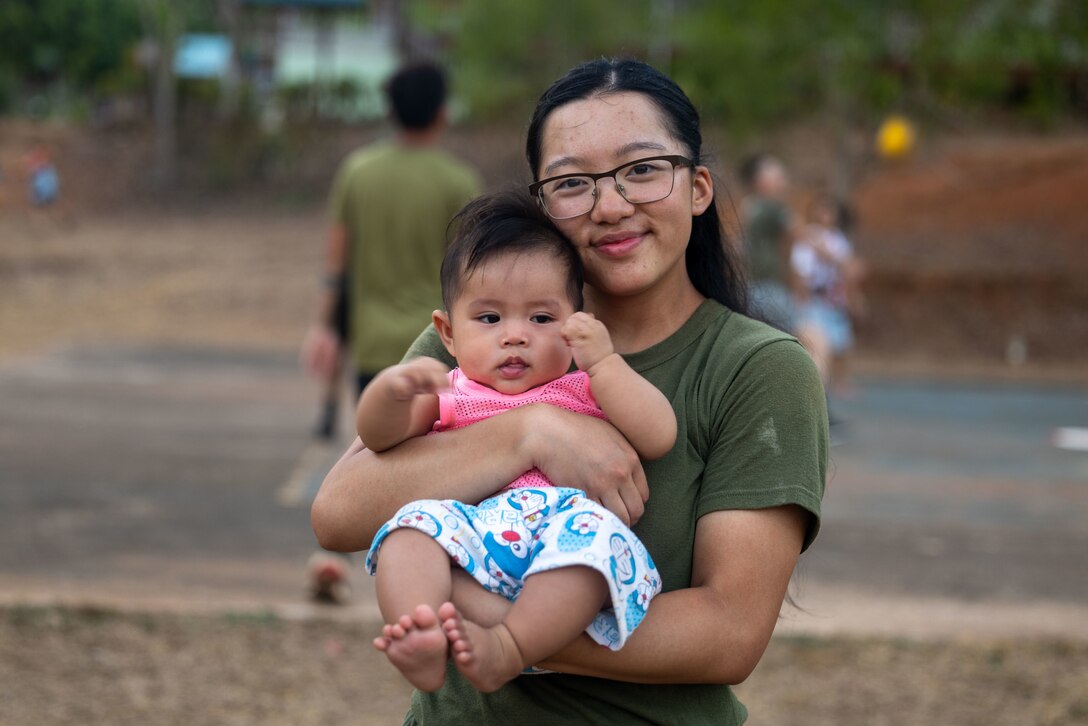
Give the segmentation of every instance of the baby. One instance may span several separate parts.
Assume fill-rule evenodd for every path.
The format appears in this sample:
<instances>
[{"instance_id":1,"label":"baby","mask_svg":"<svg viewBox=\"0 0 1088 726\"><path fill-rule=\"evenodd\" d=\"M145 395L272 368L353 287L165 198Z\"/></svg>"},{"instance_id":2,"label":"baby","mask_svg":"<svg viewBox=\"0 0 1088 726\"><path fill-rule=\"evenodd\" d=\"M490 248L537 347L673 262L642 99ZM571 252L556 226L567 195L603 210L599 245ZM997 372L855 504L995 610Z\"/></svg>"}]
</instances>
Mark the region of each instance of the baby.
<instances>
[{"instance_id":1,"label":"baby","mask_svg":"<svg viewBox=\"0 0 1088 726\"><path fill-rule=\"evenodd\" d=\"M416 688L434 692L444 683L448 659L478 690L491 692L570 643L584 630L600 644L618 650L642 619L651 598L660 590L660 577L646 548L619 518L578 489L552 486L540 471L533 468L492 497L473 505L451 500L423 500L405 505L376 535L367 559L386 626L374 643ZM443 310L433 313L434 326L459 367L450 371L439 361L423 357L383 370L365 390L358 404L357 425L362 442L376 453L414 437L464 426L524 404L548 403L610 421L645 460L662 457L674 446L677 422L668 399L615 353L606 327L582 308L582 267L577 254L528 195L512 192L478 198L459 212L442 270ZM464 618L450 602L452 587L451 560L486 588L514 601L501 624L486 628Z\"/></svg>"}]
</instances>

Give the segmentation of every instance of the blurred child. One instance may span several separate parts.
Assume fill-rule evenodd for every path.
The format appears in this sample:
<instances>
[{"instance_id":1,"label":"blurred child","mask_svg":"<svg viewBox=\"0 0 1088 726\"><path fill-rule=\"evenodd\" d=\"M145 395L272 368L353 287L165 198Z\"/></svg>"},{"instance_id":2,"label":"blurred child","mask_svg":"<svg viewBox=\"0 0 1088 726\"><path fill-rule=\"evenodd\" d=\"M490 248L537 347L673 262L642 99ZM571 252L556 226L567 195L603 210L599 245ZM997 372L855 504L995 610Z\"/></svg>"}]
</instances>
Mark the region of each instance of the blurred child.
<instances>
[{"instance_id":1,"label":"blurred child","mask_svg":"<svg viewBox=\"0 0 1088 726\"><path fill-rule=\"evenodd\" d=\"M864 267L856 257L845 232L849 222L849 211L845 205L828 195L819 195L809 204L807 224L791 251L791 263L794 271L803 284L802 300L798 311L801 326L815 328L822 333L817 337L826 344L810 350L827 386L843 391L849 389L848 356L854 345L853 318L859 318L865 311L860 285Z\"/></svg>"},{"instance_id":2,"label":"blurred child","mask_svg":"<svg viewBox=\"0 0 1088 726\"><path fill-rule=\"evenodd\" d=\"M746 192L741 205L741 219L748 265L750 306L755 316L783 331L796 334L798 321L794 298L796 283L789 264L795 233L795 223L787 202L789 187L789 177L785 167L777 157L766 153L758 153L747 157L740 166L739 175Z\"/></svg>"},{"instance_id":3,"label":"blurred child","mask_svg":"<svg viewBox=\"0 0 1088 726\"><path fill-rule=\"evenodd\" d=\"M452 500L422 500L405 505L376 535L366 565L376 576L379 605L387 624L375 644L417 689L434 692L444 682L448 658L480 691L493 691L566 645L584 631L601 644L618 650L642 619L651 598L660 590L660 577L647 550L619 518L577 489L555 487L535 468L476 506ZM514 192L482 197L467 205L455 220L456 230L442 267L443 309L432 316L440 337L459 367L449 372L437 359L421 358L383 370L365 390L357 408L361 442L374 451L384 451L412 437L468 425L519 406L544 402L611 421L643 458L658 458L673 448L677 425L669 400L614 352L608 330L592 316L582 312L582 270L578 255L529 196ZM463 618L452 603L451 559L486 588L515 602L501 623L487 628ZM569 374L572 358L579 370Z\"/></svg>"},{"instance_id":4,"label":"blurred child","mask_svg":"<svg viewBox=\"0 0 1088 726\"><path fill-rule=\"evenodd\" d=\"M60 189L60 181L59 174L48 148L43 144L38 143L25 155L25 163L28 176L28 193L32 206L40 208L50 206L58 200Z\"/></svg>"}]
</instances>

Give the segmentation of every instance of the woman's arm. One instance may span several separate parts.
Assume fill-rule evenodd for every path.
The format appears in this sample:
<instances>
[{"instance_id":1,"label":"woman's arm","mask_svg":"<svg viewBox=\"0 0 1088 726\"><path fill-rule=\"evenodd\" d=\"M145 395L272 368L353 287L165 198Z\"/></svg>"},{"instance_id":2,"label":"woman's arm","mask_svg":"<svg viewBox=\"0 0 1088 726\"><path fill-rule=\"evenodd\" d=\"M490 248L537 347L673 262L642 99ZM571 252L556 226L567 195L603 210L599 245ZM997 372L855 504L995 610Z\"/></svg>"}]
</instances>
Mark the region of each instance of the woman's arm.
<instances>
[{"instance_id":1,"label":"woman's arm","mask_svg":"<svg viewBox=\"0 0 1088 726\"><path fill-rule=\"evenodd\" d=\"M409 440L380 455L365 448L357 439L327 475L312 505L311 521L321 547L336 551L354 551L367 548L378 528L405 504L416 499L449 498L475 502L489 496L531 468L538 467L556 486L578 486L629 524L641 517L649 489L637 455L623 436L609 423L546 404L537 404L521 407L464 428Z\"/></svg>"},{"instance_id":2,"label":"woman's arm","mask_svg":"<svg viewBox=\"0 0 1088 726\"><path fill-rule=\"evenodd\" d=\"M644 683L741 683L752 672L763 653L773 631L801 548L810 514L796 505L768 509L718 511L701 517L696 526L692 587L658 595L651 603L646 617L621 651L606 650L584 635L540 666L560 672Z\"/></svg>"}]
</instances>

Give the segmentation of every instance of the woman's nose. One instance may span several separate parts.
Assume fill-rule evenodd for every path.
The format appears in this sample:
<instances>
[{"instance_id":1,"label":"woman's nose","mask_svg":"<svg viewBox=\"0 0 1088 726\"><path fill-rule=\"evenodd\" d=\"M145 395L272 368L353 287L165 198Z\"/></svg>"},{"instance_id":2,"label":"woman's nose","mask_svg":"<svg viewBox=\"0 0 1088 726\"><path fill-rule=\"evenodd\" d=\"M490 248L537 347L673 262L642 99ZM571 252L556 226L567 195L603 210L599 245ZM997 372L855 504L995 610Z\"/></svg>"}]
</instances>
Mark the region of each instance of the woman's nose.
<instances>
[{"instance_id":1,"label":"woman's nose","mask_svg":"<svg viewBox=\"0 0 1088 726\"><path fill-rule=\"evenodd\" d=\"M596 184L596 202L591 212L591 219L595 222L602 223L613 223L633 213L635 207L622 196L618 183L613 179L599 179Z\"/></svg>"}]
</instances>

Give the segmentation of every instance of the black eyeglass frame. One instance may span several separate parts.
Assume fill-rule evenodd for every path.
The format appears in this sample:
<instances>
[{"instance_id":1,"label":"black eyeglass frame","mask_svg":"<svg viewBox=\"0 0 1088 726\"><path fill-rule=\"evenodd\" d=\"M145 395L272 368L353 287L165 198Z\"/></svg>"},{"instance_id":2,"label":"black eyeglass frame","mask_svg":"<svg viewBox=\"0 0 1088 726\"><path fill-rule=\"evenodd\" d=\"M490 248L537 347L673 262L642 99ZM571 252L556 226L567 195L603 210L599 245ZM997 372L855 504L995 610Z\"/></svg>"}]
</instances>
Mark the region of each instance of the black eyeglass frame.
<instances>
[{"instance_id":1,"label":"black eyeglass frame","mask_svg":"<svg viewBox=\"0 0 1088 726\"><path fill-rule=\"evenodd\" d=\"M616 183L617 190L628 203L635 204L644 204L664 199L670 196L675 186L675 178L668 194L658 199L645 202L634 202L627 198L623 185L616 177L619 171L638 164L653 161L667 161L672 164L674 175L677 167L689 167L693 168L697 165L693 160L681 155L658 155L629 161L609 171L596 173L577 172L554 176L535 182L528 186L529 193L536 198L545 212L549 217L560 220L571 219L592 212L599 198L598 194L597 183L599 179L612 177ZM593 203L587 211L572 216L557 218L550 213L541 192L543 185L559 180L576 177L592 179L593 185Z\"/></svg>"}]
</instances>

